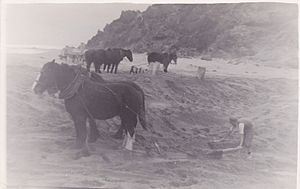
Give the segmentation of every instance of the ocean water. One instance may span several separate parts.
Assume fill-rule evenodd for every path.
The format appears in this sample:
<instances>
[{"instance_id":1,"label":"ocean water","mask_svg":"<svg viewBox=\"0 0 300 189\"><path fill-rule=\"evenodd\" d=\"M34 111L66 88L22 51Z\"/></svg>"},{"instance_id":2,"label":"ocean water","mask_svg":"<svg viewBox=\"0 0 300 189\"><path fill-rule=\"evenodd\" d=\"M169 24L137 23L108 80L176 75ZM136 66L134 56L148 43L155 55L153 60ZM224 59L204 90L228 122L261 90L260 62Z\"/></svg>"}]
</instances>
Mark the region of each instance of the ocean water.
<instances>
[{"instance_id":1,"label":"ocean water","mask_svg":"<svg viewBox=\"0 0 300 189\"><path fill-rule=\"evenodd\" d=\"M52 46L36 45L7 45L6 48L6 53L11 54L37 54L44 53L48 52L52 50L59 50L63 48L63 47L56 46Z\"/></svg>"}]
</instances>

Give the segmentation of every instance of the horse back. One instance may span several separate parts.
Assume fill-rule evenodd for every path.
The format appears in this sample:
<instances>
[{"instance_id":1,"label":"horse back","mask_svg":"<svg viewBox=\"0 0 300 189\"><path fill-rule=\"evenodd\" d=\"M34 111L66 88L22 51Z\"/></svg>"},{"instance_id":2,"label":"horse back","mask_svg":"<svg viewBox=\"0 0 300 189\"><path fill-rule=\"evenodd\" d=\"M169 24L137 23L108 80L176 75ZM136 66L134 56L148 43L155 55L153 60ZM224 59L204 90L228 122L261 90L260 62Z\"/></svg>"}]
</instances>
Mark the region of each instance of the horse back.
<instances>
[{"instance_id":1,"label":"horse back","mask_svg":"<svg viewBox=\"0 0 300 189\"><path fill-rule=\"evenodd\" d=\"M94 57L95 61L100 62L106 61L105 60L105 50L103 49L97 49L94 53Z\"/></svg>"},{"instance_id":2,"label":"horse back","mask_svg":"<svg viewBox=\"0 0 300 189\"><path fill-rule=\"evenodd\" d=\"M110 63L115 64L119 63L122 59L123 61L123 55L122 57L120 51L122 50L119 48L112 48L114 49L109 49L105 51L106 59L107 62Z\"/></svg>"},{"instance_id":3,"label":"horse back","mask_svg":"<svg viewBox=\"0 0 300 189\"><path fill-rule=\"evenodd\" d=\"M150 54L149 52L147 59L148 63L155 62L162 62L162 54L155 52L151 52Z\"/></svg>"}]
</instances>

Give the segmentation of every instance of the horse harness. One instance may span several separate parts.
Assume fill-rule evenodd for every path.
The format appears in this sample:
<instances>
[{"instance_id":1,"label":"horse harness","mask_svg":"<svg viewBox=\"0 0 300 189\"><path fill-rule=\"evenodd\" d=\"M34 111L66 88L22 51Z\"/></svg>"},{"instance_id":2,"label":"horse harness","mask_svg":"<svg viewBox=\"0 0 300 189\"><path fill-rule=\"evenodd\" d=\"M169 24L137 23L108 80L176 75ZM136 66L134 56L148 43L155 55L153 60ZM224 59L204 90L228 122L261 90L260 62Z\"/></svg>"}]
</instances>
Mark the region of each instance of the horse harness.
<instances>
[{"instance_id":1,"label":"horse harness","mask_svg":"<svg viewBox=\"0 0 300 189\"><path fill-rule=\"evenodd\" d=\"M86 111L91 120L95 120L93 116L88 109L88 108L84 102L81 95L78 92L81 87L82 89L85 81L86 81L87 77L84 75L80 65L79 69L76 74L75 78L71 81L67 87L62 90L59 94L59 98L62 99L66 100L71 98L75 95L78 94L80 101L82 105ZM112 94L113 94L118 102L137 116L139 116L139 114L133 110L127 105L122 102L118 97L116 93L111 89L109 87L103 86L106 89ZM155 147L159 154L161 154L161 151L159 146L151 136L151 141L152 141ZM88 78L91 78L92 76L90 72L88 74ZM57 84L55 81L56 88L58 89ZM35 82L40 83L38 80L35 80ZM153 133L154 133L154 131L150 131ZM107 123L108 122L105 122L109 125L111 125Z\"/></svg>"},{"instance_id":2,"label":"horse harness","mask_svg":"<svg viewBox=\"0 0 300 189\"><path fill-rule=\"evenodd\" d=\"M87 78L86 77L82 72L81 67L79 67L79 69L75 77L66 88L61 91L59 95L59 98L64 100L72 98L74 95L78 94L80 100L83 106L91 119L95 119L94 118L88 109L88 108L84 102L82 96L78 93L79 89L84 87L84 83ZM139 114L133 110L126 104L121 101L121 100L113 90L106 86L101 86L110 92L115 98L119 103L122 107L122 105L129 110L138 116ZM91 75L90 72L88 77L91 78Z\"/></svg>"}]
</instances>

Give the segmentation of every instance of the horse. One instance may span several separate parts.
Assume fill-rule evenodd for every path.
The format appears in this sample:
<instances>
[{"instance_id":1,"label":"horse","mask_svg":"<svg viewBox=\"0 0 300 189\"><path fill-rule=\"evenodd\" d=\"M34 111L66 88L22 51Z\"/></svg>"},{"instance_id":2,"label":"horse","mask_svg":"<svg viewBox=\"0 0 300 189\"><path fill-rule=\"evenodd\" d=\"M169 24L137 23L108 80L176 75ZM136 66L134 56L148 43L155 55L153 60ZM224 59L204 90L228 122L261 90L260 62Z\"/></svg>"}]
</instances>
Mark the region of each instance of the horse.
<instances>
[{"instance_id":1,"label":"horse","mask_svg":"<svg viewBox=\"0 0 300 189\"><path fill-rule=\"evenodd\" d=\"M111 48L113 49L107 49L105 52L106 58L103 71L104 69L104 72L107 66L107 73L113 73L113 70L116 75L118 67L119 64L123 59L125 56L131 63L133 60L133 58L131 50L127 49L115 48ZM110 66L112 66L111 70L110 71Z\"/></svg>"},{"instance_id":2,"label":"horse","mask_svg":"<svg viewBox=\"0 0 300 189\"><path fill-rule=\"evenodd\" d=\"M135 83L131 81L111 81L105 80L98 74L94 72L89 72L83 68L81 68L82 70L82 74L87 76L90 79L95 82L104 83L121 83L125 85L128 85L135 89L140 94L142 98L136 100L141 100L140 104L141 103L145 103L145 94L141 87ZM118 130L113 136L114 138L118 139L122 139L123 135L123 133L125 130L126 129L121 126ZM98 135L99 132L95 124L93 124L90 128L92 133L95 133L98 137L99 133ZM70 66L74 69L78 69L78 66ZM145 104L143 104L143 107L145 107ZM145 112L141 112L144 114L145 114ZM143 111L143 109L140 110Z\"/></svg>"},{"instance_id":3,"label":"horse","mask_svg":"<svg viewBox=\"0 0 300 189\"><path fill-rule=\"evenodd\" d=\"M105 50L103 49L89 49L91 50L87 50L84 55L85 57L86 64L86 68L89 72L90 71L90 67L92 63L94 63L95 71L95 72L100 73L101 73L100 68L103 63L104 65L105 59L106 61Z\"/></svg>"},{"instance_id":4,"label":"horse","mask_svg":"<svg viewBox=\"0 0 300 189\"><path fill-rule=\"evenodd\" d=\"M66 64L58 64L54 60L45 64L44 64L37 79L32 86L34 93L40 95L47 91L50 95L56 92L60 92L58 97L64 100L66 111L70 114L75 126L76 134L76 147L81 149L82 156L89 156L89 150L87 141L92 142L96 141L98 136L97 133L91 132L89 137L88 135L86 121L88 120L91 128L96 127L95 119L104 120L112 118L120 115L122 128L125 130L126 136L124 139L123 143L126 149L131 150L135 137L135 130L138 118L143 129L147 130L147 125L145 115L145 108L144 97L129 85L126 85L122 83L104 83L94 82L83 74L81 68L77 69Z\"/></svg>"},{"instance_id":5,"label":"horse","mask_svg":"<svg viewBox=\"0 0 300 189\"><path fill-rule=\"evenodd\" d=\"M167 69L172 60L173 60L176 65L177 63L177 57L176 53L162 53L152 52L148 54L147 59L148 63L150 64L152 62L158 62L162 64L163 64L164 68L164 72L167 72Z\"/></svg>"}]
</instances>

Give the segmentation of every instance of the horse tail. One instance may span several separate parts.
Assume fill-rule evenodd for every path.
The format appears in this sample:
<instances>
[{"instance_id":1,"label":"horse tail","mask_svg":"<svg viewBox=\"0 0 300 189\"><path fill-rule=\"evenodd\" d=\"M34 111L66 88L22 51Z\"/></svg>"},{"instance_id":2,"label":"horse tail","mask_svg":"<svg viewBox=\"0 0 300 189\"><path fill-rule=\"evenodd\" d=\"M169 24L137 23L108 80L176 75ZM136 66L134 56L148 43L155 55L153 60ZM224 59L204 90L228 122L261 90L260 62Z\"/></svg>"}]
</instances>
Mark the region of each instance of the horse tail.
<instances>
[{"instance_id":1,"label":"horse tail","mask_svg":"<svg viewBox=\"0 0 300 189\"><path fill-rule=\"evenodd\" d=\"M140 110L138 116L140 123L144 130L148 130L147 127L146 117L145 104L145 96L143 91L141 91L141 101L142 99Z\"/></svg>"}]
</instances>

